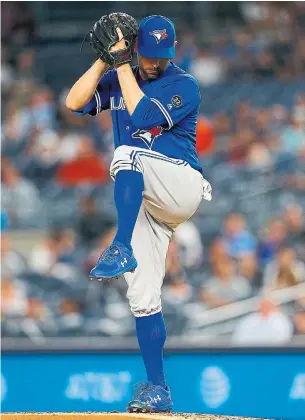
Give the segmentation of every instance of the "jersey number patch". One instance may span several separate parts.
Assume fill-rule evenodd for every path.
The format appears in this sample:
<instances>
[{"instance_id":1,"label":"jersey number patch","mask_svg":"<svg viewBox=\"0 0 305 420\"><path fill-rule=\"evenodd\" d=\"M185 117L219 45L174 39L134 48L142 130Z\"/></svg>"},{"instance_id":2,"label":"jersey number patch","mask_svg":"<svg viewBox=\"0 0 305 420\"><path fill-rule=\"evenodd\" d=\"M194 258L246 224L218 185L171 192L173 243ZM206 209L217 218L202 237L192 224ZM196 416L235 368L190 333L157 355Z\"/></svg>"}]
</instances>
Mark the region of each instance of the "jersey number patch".
<instances>
[{"instance_id":1,"label":"jersey number patch","mask_svg":"<svg viewBox=\"0 0 305 420\"><path fill-rule=\"evenodd\" d=\"M132 137L135 138L141 139L149 148L151 148L153 143L156 138L162 134L163 129L161 126L157 126L150 129L151 130L138 129L136 132L132 133Z\"/></svg>"}]
</instances>

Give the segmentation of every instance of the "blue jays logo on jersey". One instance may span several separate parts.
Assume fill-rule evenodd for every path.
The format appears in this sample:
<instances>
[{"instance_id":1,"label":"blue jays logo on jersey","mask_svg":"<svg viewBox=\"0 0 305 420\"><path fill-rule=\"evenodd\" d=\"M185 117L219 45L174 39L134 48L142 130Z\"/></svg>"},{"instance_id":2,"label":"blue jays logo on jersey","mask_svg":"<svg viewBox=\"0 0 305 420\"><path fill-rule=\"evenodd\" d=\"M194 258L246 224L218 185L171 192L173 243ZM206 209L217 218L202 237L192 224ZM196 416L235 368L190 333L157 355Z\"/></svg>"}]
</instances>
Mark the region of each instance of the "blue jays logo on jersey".
<instances>
[{"instance_id":1,"label":"blue jays logo on jersey","mask_svg":"<svg viewBox=\"0 0 305 420\"><path fill-rule=\"evenodd\" d=\"M162 40L163 40L167 38L168 36L166 32L166 29L162 29L164 30L155 30L151 32L148 33L154 37L158 45Z\"/></svg>"},{"instance_id":2,"label":"blue jays logo on jersey","mask_svg":"<svg viewBox=\"0 0 305 420\"><path fill-rule=\"evenodd\" d=\"M155 139L162 134L163 128L160 126L156 126L158 127L154 127L149 130L139 129L135 132L132 135L133 138L138 138L145 142L150 149Z\"/></svg>"}]
</instances>

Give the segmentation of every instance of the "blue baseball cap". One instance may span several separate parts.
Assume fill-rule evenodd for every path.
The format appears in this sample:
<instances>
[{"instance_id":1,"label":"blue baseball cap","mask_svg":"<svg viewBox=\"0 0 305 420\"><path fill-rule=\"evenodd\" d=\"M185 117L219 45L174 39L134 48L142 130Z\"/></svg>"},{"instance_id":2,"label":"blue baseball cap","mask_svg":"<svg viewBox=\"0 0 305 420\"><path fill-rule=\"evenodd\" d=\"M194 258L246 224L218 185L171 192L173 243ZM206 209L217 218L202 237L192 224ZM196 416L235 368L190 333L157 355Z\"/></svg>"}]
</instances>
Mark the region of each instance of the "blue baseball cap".
<instances>
[{"instance_id":1,"label":"blue baseball cap","mask_svg":"<svg viewBox=\"0 0 305 420\"><path fill-rule=\"evenodd\" d=\"M141 56L149 58L158 58L171 59L175 57L175 45L176 37L175 28L173 22L164 16L158 15L153 15L145 18L140 22L138 33L138 51Z\"/></svg>"}]
</instances>

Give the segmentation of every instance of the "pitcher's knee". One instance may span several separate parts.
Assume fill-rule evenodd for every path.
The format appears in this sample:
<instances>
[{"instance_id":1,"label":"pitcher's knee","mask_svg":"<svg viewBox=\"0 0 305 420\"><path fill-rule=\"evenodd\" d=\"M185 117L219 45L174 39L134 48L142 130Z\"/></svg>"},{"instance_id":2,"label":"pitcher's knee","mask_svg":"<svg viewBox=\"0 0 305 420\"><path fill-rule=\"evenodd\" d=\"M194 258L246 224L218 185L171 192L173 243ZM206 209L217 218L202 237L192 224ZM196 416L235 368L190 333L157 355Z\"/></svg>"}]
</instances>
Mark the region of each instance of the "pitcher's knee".
<instances>
[{"instance_id":1,"label":"pitcher's knee","mask_svg":"<svg viewBox=\"0 0 305 420\"><path fill-rule=\"evenodd\" d=\"M115 149L114 154L113 160L127 159L125 158L129 156L130 156L134 148L130 146L124 145L122 145Z\"/></svg>"},{"instance_id":2,"label":"pitcher's knee","mask_svg":"<svg viewBox=\"0 0 305 420\"><path fill-rule=\"evenodd\" d=\"M161 300L160 296L156 296L152 298L149 296L145 296L141 295L137 296L132 296L127 294L127 298L128 298L131 311L135 317L139 317L152 315L161 311L162 307L161 306Z\"/></svg>"},{"instance_id":3,"label":"pitcher's knee","mask_svg":"<svg viewBox=\"0 0 305 420\"><path fill-rule=\"evenodd\" d=\"M130 146L122 145L115 150L113 159L111 163L110 170L110 176L114 179L120 170L130 170L139 172L143 173L144 172L142 164L137 153L136 152L135 148Z\"/></svg>"}]
</instances>

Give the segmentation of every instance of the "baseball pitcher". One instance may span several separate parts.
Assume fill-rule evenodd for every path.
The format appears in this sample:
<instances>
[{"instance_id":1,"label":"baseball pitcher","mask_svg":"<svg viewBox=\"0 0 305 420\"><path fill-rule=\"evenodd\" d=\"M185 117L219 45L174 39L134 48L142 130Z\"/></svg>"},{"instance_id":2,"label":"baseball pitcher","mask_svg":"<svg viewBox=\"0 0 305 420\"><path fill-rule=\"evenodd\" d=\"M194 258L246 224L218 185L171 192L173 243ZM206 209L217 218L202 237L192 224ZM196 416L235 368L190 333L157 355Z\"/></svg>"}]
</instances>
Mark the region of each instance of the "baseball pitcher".
<instances>
[{"instance_id":1,"label":"baseball pitcher","mask_svg":"<svg viewBox=\"0 0 305 420\"><path fill-rule=\"evenodd\" d=\"M114 198L118 216L117 232L111 246L104 251L90 273L90 278L98 280L119 278L123 274L128 284L127 296L136 324L136 332L147 375L147 382L140 384L136 390L133 400L127 406L128 412L169 412L173 406L169 388L166 383L163 365L163 347L167 336L161 308L161 289L165 271L166 256L170 240L177 226L191 217L203 199L211 201L211 186L203 177L197 154L195 133L201 98L197 81L170 61L175 57L176 35L173 23L165 17L157 15L147 17L138 24L133 17L123 13L113 13L100 18L89 33L91 46L99 57L74 85L67 96L66 106L78 115L96 115L104 110L111 109L115 146L115 150L110 169L111 176L114 181ZM135 50L139 63L133 68L130 64Z\"/></svg>"}]
</instances>

